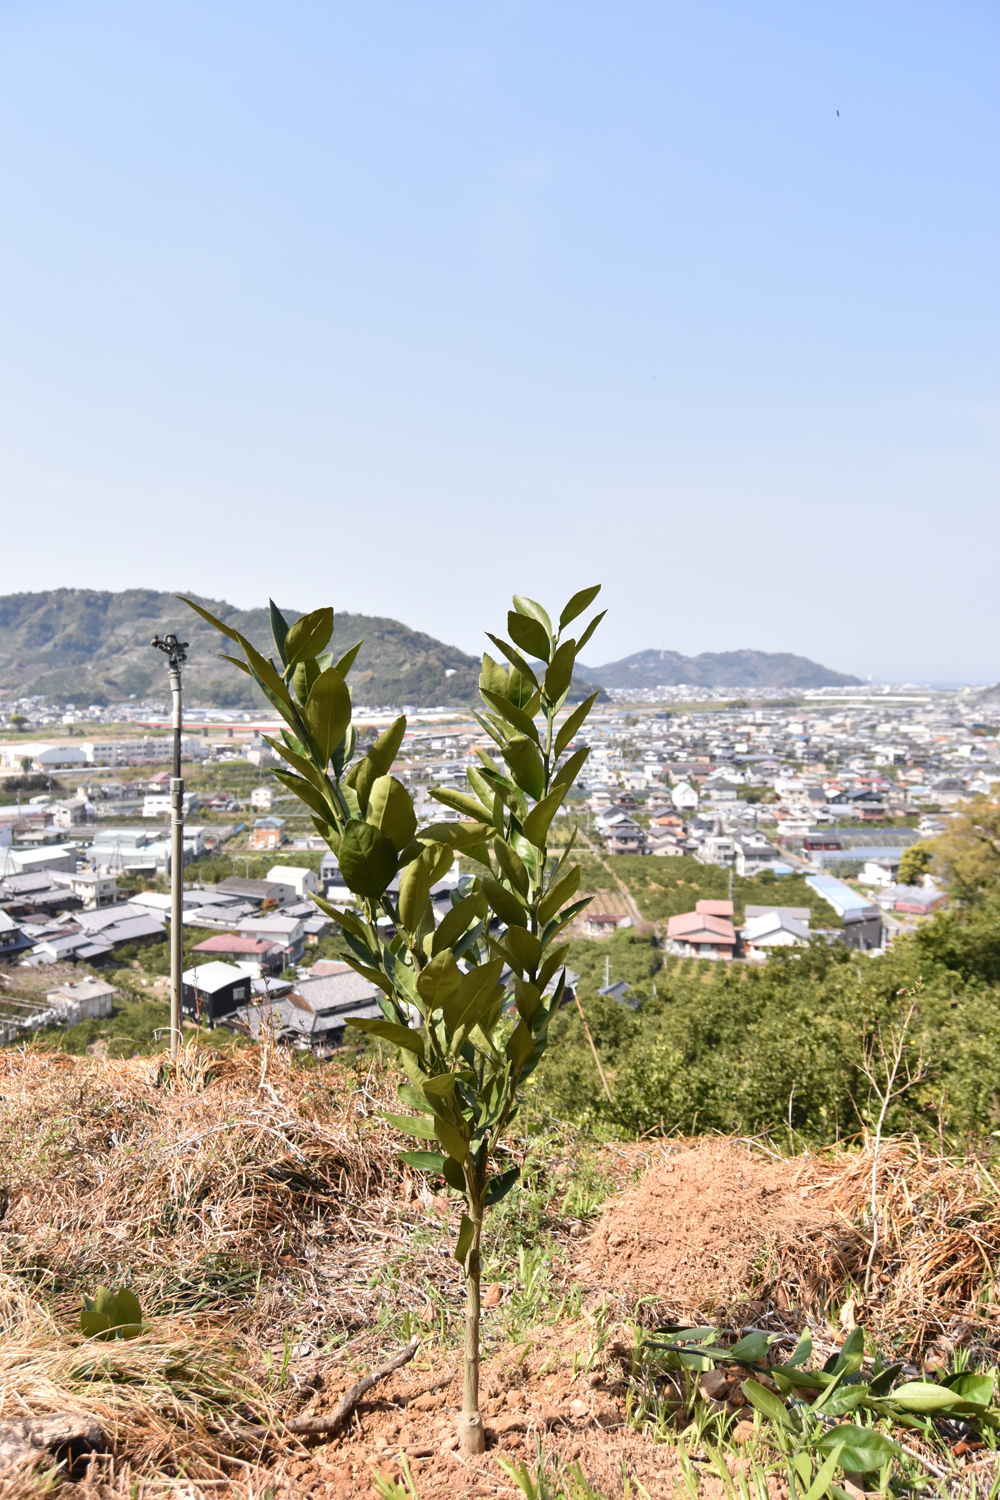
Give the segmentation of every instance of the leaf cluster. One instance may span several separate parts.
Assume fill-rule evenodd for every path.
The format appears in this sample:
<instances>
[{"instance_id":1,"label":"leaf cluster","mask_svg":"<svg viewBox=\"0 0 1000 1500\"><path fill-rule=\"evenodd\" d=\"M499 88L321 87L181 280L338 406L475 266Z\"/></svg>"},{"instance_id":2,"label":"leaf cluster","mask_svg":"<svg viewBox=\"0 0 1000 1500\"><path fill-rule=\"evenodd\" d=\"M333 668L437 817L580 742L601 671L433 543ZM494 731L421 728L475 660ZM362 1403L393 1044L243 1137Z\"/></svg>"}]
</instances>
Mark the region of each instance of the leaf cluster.
<instances>
[{"instance_id":1,"label":"leaf cluster","mask_svg":"<svg viewBox=\"0 0 1000 1500\"><path fill-rule=\"evenodd\" d=\"M84 1294L83 1299L84 1306L80 1313L80 1328L85 1337L106 1341L118 1339L134 1339L144 1331L144 1326L140 1304L134 1293L124 1288L114 1292L99 1284L93 1299Z\"/></svg>"},{"instance_id":2,"label":"leaf cluster","mask_svg":"<svg viewBox=\"0 0 1000 1500\"><path fill-rule=\"evenodd\" d=\"M886 1422L928 1434L928 1419L938 1416L956 1417L976 1428L1000 1429L1000 1408L995 1403L995 1374L966 1372L949 1375L940 1382L900 1379L903 1363L884 1364L876 1354L870 1377L864 1375L864 1332L857 1327L818 1371L804 1368L812 1352L812 1336L807 1328L787 1362L770 1363L769 1350L782 1336L755 1330L730 1347L722 1347L713 1328L661 1330L645 1342L664 1369L701 1371L725 1364L754 1372L740 1387L746 1399L769 1423L793 1466L800 1455L816 1455L822 1466L808 1494L825 1495L836 1468L863 1474L883 1469L903 1454L900 1446L873 1426L855 1422L834 1425L837 1418L866 1415L871 1422Z\"/></svg>"},{"instance_id":3,"label":"leaf cluster","mask_svg":"<svg viewBox=\"0 0 1000 1500\"><path fill-rule=\"evenodd\" d=\"M480 766L467 772L468 792L438 788L430 794L449 811L449 819L419 827L411 795L391 771L407 727L402 715L359 757L347 677L361 644L333 659L333 610L318 609L289 625L271 604L274 654L267 656L192 600L186 601L239 646L245 659L228 658L254 679L288 726L270 743L286 765L272 774L310 809L314 825L335 855L353 901L341 908L313 898L343 929L347 962L378 989L382 1017L348 1023L397 1048L406 1079L399 1096L413 1113L386 1118L422 1145L403 1157L411 1167L441 1173L467 1204L456 1254L464 1264L477 1237L484 1210L512 1187L518 1171L501 1159L494 1170L490 1160L517 1108L518 1090L543 1055L549 1023L563 1002L567 946L558 936L586 902L575 900L580 872L570 861L573 839L554 856L549 853L549 830L589 752L573 743L598 694L563 716L577 657L603 616L595 616L577 638L565 633L600 591L597 586L576 593L554 622L534 600L515 595L506 638L490 637L506 665L484 654L479 684L484 710L477 718L497 749L498 757L479 751ZM442 914L440 886L459 852L470 862ZM522 652L545 663L537 673Z\"/></svg>"}]
</instances>

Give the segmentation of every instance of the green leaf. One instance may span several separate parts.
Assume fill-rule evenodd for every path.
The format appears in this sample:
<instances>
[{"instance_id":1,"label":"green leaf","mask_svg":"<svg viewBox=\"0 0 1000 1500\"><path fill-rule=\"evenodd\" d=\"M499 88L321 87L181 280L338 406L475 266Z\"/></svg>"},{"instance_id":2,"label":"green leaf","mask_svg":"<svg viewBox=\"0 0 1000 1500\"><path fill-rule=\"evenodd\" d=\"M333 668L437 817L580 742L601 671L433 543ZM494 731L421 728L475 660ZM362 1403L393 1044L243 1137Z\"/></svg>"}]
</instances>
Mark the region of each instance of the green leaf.
<instances>
[{"instance_id":1,"label":"green leaf","mask_svg":"<svg viewBox=\"0 0 1000 1500\"><path fill-rule=\"evenodd\" d=\"M583 651L607 612L606 610L601 612L592 619L577 642L577 657Z\"/></svg>"},{"instance_id":2,"label":"green leaf","mask_svg":"<svg viewBox=\"0 0 1000 1500\"><path fill-rule=\"evenodd\" d=\"M551 641L549 633L539 621L517 611L509 611L507 619L508 633L514 643L530 656L540 658L548 663L551 652Z\"/></svg>"},{"instance_id":3,"label":"green leaf","mask_svg":"<svg viewBox=\"0 0 1000 1500\"><path fill-rule=\"evenodd\" d=\"M582 747L558 768L552 780L552 789L564 785L568 788L571 788L590 753L589 747Z\"/></svg>"},{"instance_id":4,"label":"green leaf","mask_svg":"<svg viewBox=\"0 0 1000 1500\"><path fill-rule=\"evenodd\" d=\"M588 895L562 909L556 916L547 923L543 931L543 944L549 944L559 932L593 901L594 895Z\"/></svg>"},{"instance_id":5,"label":"green leaf","mask_svg":"<svg viewBox=\"0 0 1000 1500\"><path fill-rule=\"evenodd\" d=\"M553 950L546 959L538 975L537 982L543 992L555 973L565 961L570 951L570 944L564 944Z\"/></svg>"},{"instance_id":6,"label":"green leaf","mask_svg":"<svg viewBox=\"0 0 1000 1500\"><path fill-rule=\"evenodd\" d=\"M426 826L417 830L417 839L424 842L440 843L458 851L462 851L476 846L492 835L494 830L492 825L488 826L480 822L472 823L445 823Z\"/></svg>"},{"instance_id":7,"label":"green leaf","mask_svg":"<svg viewBox=\"0 0 1000 1500\"><path fill-rule=\"evenodd\" d=\"M86 1338L102 1338L102 1335L107 1335L111 1325L111 1320L108 1314L99 1312L93 1309L83 1308L80 1313L80 1330Z\"/></svg>"},{"instance_id":8,"label":"green leaf","mask_svg":"<svg viewBox=\"0 0 1000 1500\"><path fill-rule=\"evenodd\" d=\"M468 1156L468 1145L461 1133L454 1125L439 1115L434 1115L434 1127L438 1140L451 1159L457 1162L460 1166L464 1164Z\"/></svg>"},{"instance_id":9,"label":"green leaf","mask_svg":"<svg viewBox=\"0 0 1000 1500\"><path fill-rule=\"evenodd\" d=\"M754 1331L743 1338L728 1351L728 1357L733 1361L750 1364L758 1364L764 1359L772 1341L772 1336L764 1332Z\"/></svg>"},{"instance_id":10,"label":"green leaf","mask_svg":"<svg viewBox=\"0 0 1000 1500\"><path fill-rule=\"evenodd\" d=\"M507 925L527 927L527 914L514 894L508 890L492 877L484 875L481 879L482 888L491 908Z\"/></svg>"},{"instance_id":11,"label":"green leaf","mask_svg":"<svg viewBox=\"0 0 1000 1500\"><path fill-rule=\"evenodd\" d=\"M366 817L367 821L391 839L397 851L401 852L414 837L417 825L411 796L400 781L388 774L376 779L372 785Z\"/></svg>"},{"instance_id":12,"label":"green leaf","mask_svg":"<svg viewBox=\"0 0 1000 1500\"><path fill-rule=\"evenodd\" d=\"M891 1402L906 1411L921 1413L949 1409L961 1403L962 1398L946 1386L924 1381L910 1381L896 1387L890 1394L888 1398Z\"/></svg>"},{"instance_id":13,"label":"green leaf","mask_svg":"<svg viewBox=\"0 0 1000 1500\"><path fill-rule=\"evenodd\" d=\"M534 672L521 653L504 640L486 631L487 636L501 651L518 673L527 680L536 691L540 688ZM505 697L510 688L506 690L493 688L492 683L488 681L485 685L494 691L501 691Z\"/></svg>"},{"instance_id":14,"label":"green leaf","mask_svg":"<svg viewBox=\"0 0 1000 1500\"><path fill-rule=\"evenodd\" d=\"M500 1201L511 1190L518 1180L520 1175L520 1166L514 1166L503 1173L497 1175L491 1179L488 1185L485 1200L486 1207L491 1207Z\"/></svg>"},{"instance_id":15,"label":"green leaf","mask_svg":"<svg viewBox=\"0 0 1000 1500\"><path fill-rule=\"evenodd\" d=\"M554 633L549 615L540 604L526 596L514 595L512 601L519 615L537 620L543 626L549 639L554 638Z\"/></svg>"},{"instance_id":16,"label":"green leaf","mask_svg":"<svg viewBox=\"0 0 1000 1500\"><path fill-rule=\"evenodd\" d=\"M286 744L284 740L280 740L264 735L265 742L304 778L326 797L329 792L329 785L324 774L305 755Z\"/></svg>"},{"instance_id":17,"label":"green leaf","mask_svg":"<svg viewBox=\"0 0 1000 1500\"><path fill-rule=\"evenodd\" d=\"M486 653L483 653L479 684L480 690L494 693L501 697L506 697L509 684L509 675L507 670Z\"/></svg>"},{"instance_id":18,"label":"green leaf","mask_svg":"<svg viewBox=\"0 0 1000 1500\"><path fill-rule=\"evenodd\" d=\"M559 702L568 690L571 684L575 662L576 642L569 638L558 647L546 672L544 685L547 698L553 703Z\"/></svg>"},{"instance_id":19,"label":"green leaf","mask_svg":"<svg viewBox=\"0 0 1000 1500\"><path fill-rule=\"evenodd\" d=\"M473 1222L464 1212L461 1218L460 1229L454 1251L454 1257L464 1269L475 1239L475 1226Z\"/></svg>"},{"instance_id":20,"label":"green leaf","mask_svg":"<svg viewBox=\"0 0 1000 1500\"><path fill-rule=\"evenodd\" d=\"M492 845L494 854L500 867L512 886L524 896L528 895L530 884L528 872L520 857L507 841L499 837L494 837Z\"/></svg>"},{"instance_id":21,"label":"green leaf","mask_svg":"<svg viewBox=\"0 0 1000 1500\"><path fill-rule=\"evenodd\" d=\"M185 603L228 638L242 645L243 639L239 632L224 623L190 598L177 594L176 598Z\"/></svg>"},{"instance_id":22,"label":"green leaf","mask_svg":"<svg viewBox=\"0 0 1000 1500\"><path fill-rule=\"evenodd\" d=\"M559 626L561 631L585 610L590 605L600 592L601 584L580 590L574 594L563 609L559 619Z\"/></svg>"},{"instance_id":23,"label":"green leaf","mask_svg":"<svg viewBox=\"0 0 1000 1500\"><path fill-rule=\"evenodd\" d=\"M520 1068L534 1053L536 1045L535 1038L530 1025L522 1018L509 1038L505 1047L506 1054L516 1068Z\"/></svg>"},{"instance_id":24,"label":"green leaf","mask_svg":"<svg viewBox=\"0 0 1000 1500\"><path fill-rule=\"evenodd\" d=\"M526 839L537 849L544 849L551 823L568 790L568 785L559 786L538 802L528 815L523 824L523 832Z\"/></svg>"},{"instance_id":25,"label":"green leaf","mask_svg":"<svg viewBox=\"0 0 1000 1500\"><path fill-rule=\"evenodd\" d=\"M341 839L338 856L340 870L346 884L357 895L373 899L382 895L397 872L397 860L395 847L391 840L369 823L352 819L346 824Z\"/></svg>"},{"instance_id":26,"label":"green leaf","mask_svg":"<svg viewBox=\"0 0 1000 1500\"><path fill-rule=\"evenodd\" d=\"M318 747L325 766L350 724L352 707L350 693L344 680L335 669L330 668L320 674L313 685L304 709L304 718L310 732Z\"/></svg>"},{"instance_id":27,"label":"green leaf","mask_svg":"<svg viewBox=\"0 0 1000 1500\"><path fill-rule=\"evenodd\" d=\"M437 1138L433 1119L418 1115L399 1115L387 1113L381 1117L391 1126L402 1133L421 1139L433 1140Z\"/></svg>"},{"instance_id":28,"label":"green leaf","mask_svg":"<svg viewBox=\"0 0 1000 1500\"><path fill-rule=\"evenodd\" d=\"M290 627L273 600L269 600L270 619L273 637L276 649L283 666L287 666L287 657L285 649L285 641Z\"/></svg>"},{"instance_id":29,"label":"green leaf","mask_svg":"<svg viewBox=\"0 0 1000 1500\"><path fill-rule=\"evenodd\" d=\"M554 749L556 757L560 756L573 739L575 735L586 719L591 709L599 696L599 689L572 711L560 727L556 737Z\"/></svg>"},{"instance_id":30,"label":"green leaf","mask_svg":"<svg viewBox=\"0 0 1000 1500\"><path fill-rule=\"evenodd\" d=\"M325 607L310 612L301 617L288 629L284 642L284 653L286 666L293 666L301 661L317 657L325 648L333 635L334 616L332 607Z\"/></svg>"},{"instance_id":31,"label":"green leaf","mask_svg":"<svg viewBox=\"0 0 1000 1500\"><path fill-rule=\"evenodd\" d=\"M812 1353L813 1343L810 1331L807 1327L802 1334L791 1357L783 1368L794 1368L805 1363Z\"/></svg>"},{"instance_id":32,"label":"green leaf","mask_svg":"<svg viewBox=\"0 0 1000 1500\"><path fill-rule=\"evenodd\" d=\"M402 1025L379 1019L350 1017L346 1021L346 1025L370 1034L375 1035L419 1056L424 1056L424 1040L420 1033Z\"/></svg>"},{"instance_id":33,"label":"green leaf","mask_svg":"<svg viewBox=\"0 0 1000 1500\"><path fill-rule=\"evenodd\" d=\"M349 954L344 953L341 958L361 976L380 989L389 997L394 997L394 988L390 980L380 971L361 962Z\"/></svg>"},{"instance_id":34,"label":"green leaf","mask_svg":"<svg viewBox=\"0 0 1000 1500\"><path fill-rule=\"evenodd\" d=\"M116 1316L113 1325L138 1331L143 1321L141 1307L138 1299L132 1291L126 1288L122 1288L115 1294Z\"/></svg>"},{"instance_id":35,"label":"green leaf","mask_svg":"<svg viewBox=\"0 0 1000 1500\"><path fill-rule=\"evenodd\" d=\"M485 689L481 688L481 697L508 723L524 735L538 743L538 733L532 717L526 711L515 705L506 698Z\"/></svg>"},{"instance_id":36,"label":"green leaf","mask_svg":"<svg viewBox=\"0 0 1000 1500\"><path fill-rule=\"evenodd\" d=\"M344 779L347 786L354 788L357 793L361 816L366 813L371 787L375 780L390 771L404 736L407 722L405 716L400 716L378 738L364 757L351 768Z\"/></svg>"},{"instance_id":37,"label":"green leaf","mask_svg":"<svg viewBox=\"0 0 1000 1500\"><path fill-rule=\"evenodd\" d=\"M942 1382L965 1402L981 1406L988 1406L994 1394L995 1377L991 1374L966 1372L949 1376Z\"/></svg>"},{"instance_id":38,"label":"green leaf","mask_svg":"<svg viewBox=\"0 0 1000 1500\"><path fill-rule=\"evenodd\" d=\"M310 897L317 906L327 915L344 928L356 935L367 946L371 940L370 933L361 920L355 913L347 909L338 908L316 893L310 893Z\"/></svg>"},{"instance_id":39,"label":"green leaf","mask_svg":"<svg viewBox=\"0 0 1000 1500\"><path fill-rule=\"evenodd\" d=\"M454 858L452 849L442 843L425 844L422 854L405 865L400 874L400 891L398 909L404 928L411 933L415 933L425 913L431 887L450 869Z\"/></svg>"},{"instance_id":40,"label":"green leaf","mask_svg":"<svg viewBox=\"0 0 1000 1500\"><path fill-rule=\"evenodd\" d=\"M446 949L434 957L418 976L416 982L418 993L426 1005L428 1014L439 1009L444 1010L457 992L463 976L451 952Z\"/></svg>"},{"instance_id":41,"label":"green leaf","mask_svg":"<svg viewBox=\"0 0 1000 1500\"><path fill-rule=\"evenodd\" d=\"M328 822L332 815L330 801L311 783L289 771L272 768L272 775L323 820Z\"/></svg>"},{"instance_id":42,"label":"green leaf","mask_svg":"<svg viewBox=\"0 0 1000 1500\"><path fill-rule=\"evenodd\" d=\"M295 697L303 705L307 700L312 687L324 669L314 657L297 664L291 674L290 680ZM328 667L329 662L324 659Z\"/></svg>"},{"instance_id":43,"label":"green leaf","mask_svg":"<svg viewBox=\"0 0 1000 1500\"><path fill-rule=\"evenodd\" d=\"M538 921L543 928L575 894L579 886L581 875L580 866L572 866L569 872L558 883L551 887L538 906L537 913Z\"/></svg>"},{"instance_id":44,"label":"green leaf","mask_svg":"<svg viewBox=\"0 0 1000 1500\"><path fill-rule=\"evenodd\" d=\"M469 1028L483 1022L495 1003L498 991L503 995L499 982L504 966L503 959L497 958L469 970L462 978L457 991L444 1011L444 1023L449 1032L455 1033L462 1026Z\"/></svg>"},{"instance_id":45,"label":"green leaf","mask_svg":"<svg viewBox=\"0 0 1000 1500\"><path fill-rule=\"evenodd\" d=\"M902 1451L894 1442L871 1428L850 1425L825 1429L815 1441L815 1448L821 1452L828 1452L840 1448L839 1466L846 1470L859 1473L867 1473L880 1468L891 1459L901 1455Z\"/></svg>"},{"instance_id":46,"label":"green leaf","mask_svg":"<svg viewBox=\"0 0 1000 1500\"><path fill-rule=\"evenodd\" d=\"M504 751L504 759L517 786L536 801L544 795L545 787L545 776L544 767L538 746L536 741L524 735L514 735Z\"/></svg>"},{"instance_id":47,"label":"green leaf","mask_svg":"<svg viewBox=\"0 0 1000 1500\"><path fill-rule=\"evenodd\" d=\"M742 1391L751 1404L771 1420L782 1426L790 1425L787 1409L778 1397L755 1381L747 1380L741 1384Z\"/></svg>"},{"instance_id":48,"label":"green leaf","mask_svg":"<svg viewBox=\"0 0 1000 1500\"><path fill-rule=\"evenodd\" d=\"M481 804L468 794L446 789L431 789L429 796L440 803L465 816L481 822L486 818L493 822L492 810L484 808Z\"/></svg>"},{"instance_id":49,"label":"green leaf","mask_svg":"<svg viewBox=\"0 0 1000 1500\"><path fill-rule=\"evenodd\" d=\"M341 656L337 662L333 663L334 669L345 679L354 664L358 653L364 641L360 641Z\"/></svg>"},{"instance_id":50,"label":"green leaf","mask_svg":"<svg viewBox=\"0 0 1000 1500\"><path fill-rule=\"evenodd\" d=\"M820 1500L827 1495L834 1473L840 1462L842 1449L838 1444L828 1455L818 1470L815 1478L803 1497L803 1500Z\"/></svg>"},{"instance_id":51,"label":"green leaf","mask_svg":"<svg viewBox=\"0 0 1000 1500\"><path fill-rule=\"evenodd\" d=\"M504 938L504 946L511 958L512 967L523 974L536 971L541 958L542 946L539 938L520 926L509 926Z\"/></svg>"},{"instance_id":52,"label":"green leaf","mask_svg":"<svg viewBox=\"0 0 1000 1500\"><path fill-rule=\"evenodd\" d=\"M474 891L457 903L446 914L437 928L432 943L432 954L436 955L443 950L448 949L462 936L471 924L485 913L486 903L479 891Z\"/></svg>"},{"instance_id":53,"label":"green leaf","mask_svg":"<svg viewBox=\"0 0 1000 1500\"><path fill-rule=\"evenodd\" d=\"M398 1159L417 1170L442 1174L446 1158L442 1153L421 1151L400 1152Z\"/></svg>"}]
</instances>

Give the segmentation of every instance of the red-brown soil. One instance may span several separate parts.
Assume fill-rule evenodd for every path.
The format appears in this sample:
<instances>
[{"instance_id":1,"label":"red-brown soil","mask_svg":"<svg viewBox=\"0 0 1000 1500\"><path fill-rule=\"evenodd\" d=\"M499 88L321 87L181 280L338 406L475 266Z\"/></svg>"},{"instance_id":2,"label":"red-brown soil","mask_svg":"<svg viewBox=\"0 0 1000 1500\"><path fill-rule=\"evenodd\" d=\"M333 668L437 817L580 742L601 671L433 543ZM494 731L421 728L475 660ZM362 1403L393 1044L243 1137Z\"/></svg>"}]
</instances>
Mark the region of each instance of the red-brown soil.
<instances>
[{"instance_id":1,"label":"red-brown soil","mask_svg":"<svg viewBox=\"0 0 1000 1500\"><path fill-rule=\"evenodd\" d=\"M587 1318L556 1326L544 1325L531 1331L524 1343L509 1345L483 1361L482 1405L487 1427L487 1453L469 1460L454 1452L456 1417L462 1398L457 1358L434 1369L406 1367L369 1394L348 1434L284 1464L271 1477L278 1495L307 1495L316 1500L347 1500L372 1493L372 1479L379 1474L398 1479L401 1473L400 1452L405 1453L421 1500L464 1500L468 1497L521 1495L496 1461L498 1455L535 1471L536 1441L542 1441L548 1460L560 1455L568 1464L578 1463L587 1482L602 1495L621 1496L624 1482L639 1479L652 1500L674 1500L683 1490L675 1449L626 1427L622 1347L613 1343L595 1356L595 1324ZM333 1409L339 1391L354 1377L329 1380L305 1410L317 1413ZM723 1500L723 1485L707 1475L699 1488L706 1500ZM777 1485L771 1500L780 1500L785 1492Z\"/></svg>"},{"instance_id":2,"label":"red-brown soil","mask_svg":"<svg viewBox=\"0 0 1000 1500\"><path fill-rule=\"evenodd\" d=\"M653 1295L681 1311L704 1310L753 1293L755 1270L763 1269L771 1248L812 1237L831 1227L832 1216L812 1192L817 1180L803 1161L780 1161L726 1141L708 1139L693 1145L664 1149L664 1160L645 1175L640 1183L603 1214L577 1271L608 1290L631 1289L640 1294Z\"/></svg>"}]
</instances>

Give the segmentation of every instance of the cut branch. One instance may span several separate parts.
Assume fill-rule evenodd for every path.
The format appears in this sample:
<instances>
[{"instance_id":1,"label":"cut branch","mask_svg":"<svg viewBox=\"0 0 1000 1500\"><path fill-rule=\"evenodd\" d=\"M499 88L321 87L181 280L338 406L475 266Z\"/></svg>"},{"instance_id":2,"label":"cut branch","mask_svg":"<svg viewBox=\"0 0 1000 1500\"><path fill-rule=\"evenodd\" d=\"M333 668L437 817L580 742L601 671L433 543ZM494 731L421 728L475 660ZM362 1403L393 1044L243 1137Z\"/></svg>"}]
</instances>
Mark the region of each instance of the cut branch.
<instances>
[{"instance_id":1,"label":"cut branch","mask_svg":"<svg viewBox=\"0 0 1000 1500\"><path fill-rule=\"evenodd\" d=\"M294 1419L285 1424L288 1431L300 1435L323 1435L336 1433L350 1417L355 1407L368 1390L392 1373L401 1368L412 1359L419 1345L419 1340L414 1339L391 1359L359 1380L343 1395L331 1414L323 1416L307 1416Z\"/></svg>"}]
</instances>

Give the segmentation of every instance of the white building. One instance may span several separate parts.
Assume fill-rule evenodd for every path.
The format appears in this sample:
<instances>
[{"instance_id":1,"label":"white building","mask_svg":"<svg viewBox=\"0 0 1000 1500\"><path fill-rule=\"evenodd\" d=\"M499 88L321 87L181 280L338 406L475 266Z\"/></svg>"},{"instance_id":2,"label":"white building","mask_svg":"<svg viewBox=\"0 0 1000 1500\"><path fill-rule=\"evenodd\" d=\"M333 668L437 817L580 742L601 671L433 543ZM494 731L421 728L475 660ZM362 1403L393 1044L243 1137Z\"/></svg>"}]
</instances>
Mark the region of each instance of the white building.
<instances>
[{"instance_id":1,"label":"white building","mask_svg":"<svg viewBox=\"0 0 1000 1500\"><path fill-rule=\"evenodd\" d=\"M266 812L271 810L273 803L273 795L272 788L268 785L255 787L251 793L250 802L253 809Z\"/></svg>"},{"instance_id":2,"label":"white building","mask_svg":"<svg viewBox=\"0 0 1000 1500\"><path fill-rule=\"evenodd\" d=\"M277 865L267 872L265 879L270 882L280 883L293 888L296 896L301 900L305 899L309 893L320 891L320 878L316 872L306 868L282 865Z\"/></svg>"},{"instance_id":3,"label":"white building","mask_svg":"<svg viewBox=\"0 0 1000 1500\"><path fill-rule=\"evenodd\" d=\"M696 811L699 805L699 793L686 782L681 782L673 787L670 794L674 807L681 811Z\"/></svg>"}]
</instances>

